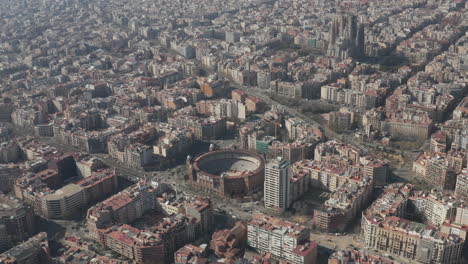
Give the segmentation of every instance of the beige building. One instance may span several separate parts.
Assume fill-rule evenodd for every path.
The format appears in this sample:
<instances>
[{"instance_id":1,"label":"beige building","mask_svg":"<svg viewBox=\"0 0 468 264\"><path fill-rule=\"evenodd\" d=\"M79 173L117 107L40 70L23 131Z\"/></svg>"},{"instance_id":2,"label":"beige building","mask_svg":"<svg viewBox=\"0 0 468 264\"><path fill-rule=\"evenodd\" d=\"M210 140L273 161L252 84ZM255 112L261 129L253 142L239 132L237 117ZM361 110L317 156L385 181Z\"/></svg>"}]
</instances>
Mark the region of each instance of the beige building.
<instances>
[{"instance_id":1,"label":"beige building","mask_svg":"<svg viewBox=\"0 0 468 264\"><path fill-rule=\"evenodd\" d=\"M107 227L106 225L110 223L125 224L130 223L143 216L144 213L151 209L155 209L157 206L156 194L158 194L161 188L158 183L151 183L139 182L101 202L90 208L87 213L87 225L93 238L98 239L98 229Z\"/></svg>"},{"instance_id":2,"label":"beige building","mask_svg":"<svg viewBox=\"0 0 468 264\"><path fill-rule=\"evenodd\" d=\"M46 195L40 199L42 211L42 213L45 217L54 219L59 218L65 218L69 216L74 213L78 209L86 204L86 202L83 188L81 186L74 184L69 184L58 190L52 193Z\"/></svg>"},{"instance_id":3,"label":"beige building","mask_svg":"<svg viewBox=\"0 0 468 264\"><path fill-rule=\"evenodd\" d=\"M456 183L455 191L455 195L460 198L464 198L468 197L468 169L465 169L462 174L458 175Z\"/></svg>"},{"instance_id":4,"label":"beige building","mask_svg":"<svg viewBox=\"0 0 468 264\"><path fill-rule=\"evenodd\" d=\"M460 263L465 238L460 236L461 232L454 226L450 229L436 225L446 219L453 220L455 209L445 198L439 198L432 194L420 193L413 193L411 185L390 185L385 191L363 214L361 226L362 236L367 247L379 250L423 263L446 264L455 264ZM423 221L434 225L416 222L403 218L408 216L419 218Z\"/></svg>"},{"instance_id":5,"label":"beige building","mask_svg":"<svg viewBox=\"0 0 468 264\"><path fill-rule=\"evenodd\" d=\"M303 88L304 90L304 84L302 83L296 83L286 82L278 80L275 80L270 82L270 90L272 90L278 94L286 97L295 98L302 98Z\"/></svg>"},{"instance_id":6,"label":"beige building","mask_svg":"<svg viewBox=\"0 0 468 264\"><path fill-rule=\"evenodd\" d=\"M76 163L77 167L82 177L87 178L85 177L90 177L92 174L92 172L105 167L106 166L104 162L100 159L95 157L87 156L80 158Z\"/></svg>"},{"instance_id":7,"label":"beige building","mask_svg":"<svg viewBox=\"0 0 468 264\"><path fill-rule=\"evenodd\" d=\"M390 119L383 122L382 127L383 131L388 133L393 136L412 137L420 139L426 139L430 136L433 129L433 122L426 123L422 122L416 122L400 120L394 120Z\"/></svg>"},{"instance_id":8,"label":"beige building","mask_svg":"<svg viewBox=\"0 0 468 264\"><path fill-rule=\"evenodd\" d=\"M172 159L170 158L175 158L182 155L186 155L188 153L189 149L193 142L192 138L184 134L180 133L171 133L164 136L160 138L158 144L153 146L153 153L162 157Z\"/></svg>"},{"instance_id":9,"label":"beige building","mask_svg":"<svg viewBox=\"0 0 468 264\"><path fill-rule=\"evenodd\" d=\"M450 162L450 158L444 153L439 153L425 152L420 155L413 163L413 171L415 171L416 175L421 177L435 186L441 186L445 190L454 190L456 182L456 174L455 169L451 166Z\"/></svg>"}]
</instances>

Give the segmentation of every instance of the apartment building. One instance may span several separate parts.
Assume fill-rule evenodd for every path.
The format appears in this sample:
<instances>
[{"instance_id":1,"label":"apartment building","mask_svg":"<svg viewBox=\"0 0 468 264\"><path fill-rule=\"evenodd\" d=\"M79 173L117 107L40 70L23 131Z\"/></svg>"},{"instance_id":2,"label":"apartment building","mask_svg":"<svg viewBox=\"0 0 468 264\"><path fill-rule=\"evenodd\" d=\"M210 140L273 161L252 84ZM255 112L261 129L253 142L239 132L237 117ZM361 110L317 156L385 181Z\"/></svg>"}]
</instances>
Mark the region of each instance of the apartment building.
<instances>
[{"instance_id":1,"label":"apartment building","mask_svg":"<svg viewBox=\"0 0 468 264\"><path fill-rule=\"evenodd\" d=\"M213 117L217 118L235 118L241 120L245 120L246 116L246 105L243 103L233 99L222 99L220 100L206 100L200 101L196 103L197 112L202 114L215 116Z\"/></svg>"},{"instance_id":2,"label":"apartment building","mask_svg":"<svg viewBox=\"0 0 468 264\"><path fill-rule=\"evenodd\" d=\"M387 184L387 182L389 175L390 170L389 167L389 163L386 161L374 159L365 158L361 158L360 161L364 166L364 171L365 175L373 178L374 187L375 186L383 186Z\"/></svg>"},{"instance_id":3,"label":"apartment building","mask_svg":"<svg viewBox=\"0 0 468 264\"><path fill-rule=\"evenodd\" d=\"M0 191L4 192L8 192L12 190L14 185L15 180L21 176L23 172L23 170L18 166L20 165L13 164L9 163L11 164L0 164L0 182L2 183L0 186Z\"/></svg>"},{"instance_id":4,"label":"apartment building","mask_svg":"<svg viewBox=\"0 0 468 264\"><path fill-rule=\"evenodd\" d=\"M103 245L112 250L134 261L139 264L161 264L165 263L165 250L164 245L161 239L150 232L145 232L127 225L122 225L117 227L105 229L103 237L105 237Z\"/></svg>"},{"instance_id":5,"label":"apartment building","mask_svg":"<svg viewBox=\"0 0 468 264\"><path fill-rule=\"evenodd\" d=\"M204 140L217 139L225 135L226 131L226 118L216 118L212 117L200 119L200 118L192 116L177 116L179 117L169 119L169 124L178 127L186 127L192 130L194 134L195 139L200 140Z\"/></svg>"},{"instance_id":6,"label":"apartment building","mask_svg":"<svg viewBox=\"0 0 468 264\"><path fill-rule=\"evenodd\" d=\"M382 130L388 133L393 136L410 137L424 140L428 138L431 134L434 128L434 124L432 120L422 121L404 120L395 118L393 119L388 119L382 123Z\"/></svg>"},{"instance_id":7,"label":"apartment building","mask_svg":"<svg viewBox=\"0 0 468 264\"><path fill-rule=\"evenodd\" d=\"M6 225L2 224L0 224L0 251L2 251L2 252L11 247L12 242L11 239L8 234L7 230Z\"/></svg>"},{"instance_id":8,"label":"apartment building","mask_svg":"<svg viewBox=\"0 0 468 264\"><path fill-rule=\"evenodd\" d=\"M3 225L5 227L5 231L4 235L7 236L8 240L15 242L22 241L26 240L34 234L36 229L35 217L32 208L28 205L23 203L18 199L8 195L0 194L0 225Z\"/></svg>"},{"instance_id":9,"label":"apartment building","mask_svg":"<svg viewBox=\"0 0 468 264\"><path fill-rule=\"evenodd\" d=\"M58 218L68 218L81 207L85 205L86 203L83 190L79 185L73 184L69 184L55 192L52 192L39 198L41 209L41 214L47 218L57 219Z\"/></svg>"},{"instance_id":10,"label":"apartment building","mask_svg":"<svg viewBox=\"0 0 468 264\"><path fill-rule=\"evenodd\" d=\"M388 172L388 165L386 161L379 160L370 158L361 154L361 150L353 146L342 143L338 141L330 141L316 145L314 160L302 160L297 162L292 165L292 169L295 173L306 172L308 175L308 180L311 187L329 191L331 192L330 197L318 208L313 211L313 222L315 227L327 232L344 232L347 227L355 218L359 213L367 207L375 185L374 180L379 181L378 185L382 185L386 183Z\"/></svg>"},{"instance_id":11,"label":"apartment building","mask_svg":"<svg viewBox=\"0 0 468 264\"><path fill-rule=\"evenodd\" d=\"M460 198L468 197L468 169L466 169L461 173L463 174L459 174L457 178L455 190L455 195Z\"/></svg>"},{"instance_id":12,"label":"apartment building","mask_svg":"<svg viewBox=\"0 0 468 264\"><path fill-rule=\"evenodd\" d=\"M411 185L401 185L390 185L385 191L363 214L361 226L362 228L362 235L366 246L405 258L411 259L424 263L454 263L459 263L465 240L458 234L461 234L460 230L453 226L454 229L441 228L437 226L423 223L423 222L434 223L439 223L444 216L443 210L433 206L426 206L424 202L416 203L411 199L414 194ZM423 221L417 222L406 219L408 217L417 217L418 213L423 216ZM415 193L416 199L426 199L427 194ZM455 220L452 214L445 212L447 220ZM448 230L453 230L453 232L445 232ZM429 200L435 198L429 196ZM444 203L444 199L438 201Z\"/></svg>"},{"instance_id":13,"label":"apartment building","mask_svg":"<svg viewBox=\"0 0 468 264\"><path fill-rule=\"evenodd\" d=\"M12 141L8 141L4 142L0 142L0 164L3 163L11 163L16 162L19 160L20 156L20 149L16 143Z\"/></svg>"},{"instance_id":14,"label":"apartment building","mask_svg":"<svg viewBox=\"0 0 468 264\"><path fill-rule=\"evenodd\" d=\"M351 180L339 186L335 191L330 194L330 198L319 208L313 211L313 222L316 228L328 232L344 232L348 226L368 204L371 198L373 187L372 180L370 177L356 181Z\"/></svg>"},{"instance_id":15,"label":"apartment building","mask_svg":"<svg viewBox=\"0 0 468 264\"><path fill-rule=\"evenodd\" d=\"M88 210L87 215L87 225L91 235L94 239L101 243L105 243L99 233L99 229L102 229L113 223L124 224L130 223L143 216L144 213L157 207L156 196L161 193L164 188L154 181L154 183L138 182L137 184L133 185L126 189L95 205Z\"/></svg>"},{"instance_id":16,"label":"apartment building","mask_svg":"<svg viewBox=\"0 0 468 264\"><path fill-rule=\"evenodd\" d=\"M427 181L436 186L441 186L445 190L454 190L456 183L456 170L453 165L453 162L450 162L451 159L449 154L444 153L424 152L414 161L413 166L413 171L415 171L417 175L423 177Z\"/></svg>"},{"instance_id":17,"label":"apartment building","mask_svg":"<svg viewBox=\"0 0 468 264\"><path fill-rule=\"evenodd\" d=\"M328 259L328 264L346 264L361 263L384 264L397 264L397 261L393 261L388 257L383 256L378 253L373 251L349 249L345 249L338 251L334 252Z\"/></svg>"},{"instance_id":18,"label":"apartment building","mask_svg":"<svg viewBox=\"0 0 468 264\"><path fill-rule=\"evenodd\" d=\"M12 264L16 263L27 264L47 264L52 263L48 241L47 232L41 232L22 243L0 254L0 263L7 263Z\"/></svg>"},{"instance_id":19,"label":"apartment building","mask_svg":"<svg viewBox=\"0 0 468 264\"><path fill-rule=\"evenodd\" d=\"M185 213L190 216L196 218L200 223L200 231L203 233L207 232L213 229L214 221L214 217L212 205L210 199L199 199L185 205Z\"/></svg>"},{"instance_id":20,"label":"apartment building","mask_svg":"<svg viewBox=\"0 0 468 264\"><path fill-rule=\"evenodd\" d=\"M35 213L49 219L62 219L70 217L79 210L87 206L90 202L94 202L102 199L115 192L118 188L117 177L114 169L103 169L95 171L88 177L63 186L63 175L53 170L47 170L36 173L29 173L24 175L16 180L14 187L15 196L29 204L33 207Z\"/></svg>"},{"instance_id":21,"label":"apartment building","mask_svg":"<svg viewBox=\"0 0 468 264\"><path fill-rule=\"evenodd\" d=\"M264 194L264 203L266 208L274 210L280 212L282 212L288 209L292 202L291 198L290 179L290 163L287 161L279 158L266 164L265 171Z\"/></svg>"},{"instance_id":22,"label":"apartment building","mask_svg":"<svg viewBox=\"0 0 468 264\"><path fill-rule=\"evenodd\" d=\"M279 261L286 261L292 264L312 264L316 263L317 249L317 244L314 242L309 240L310 230L298 224L271 217L264 214L257 214L247 223L247 242L249 246L261 253L271 253L272 258Z\"/></svg>"}]
</instances>

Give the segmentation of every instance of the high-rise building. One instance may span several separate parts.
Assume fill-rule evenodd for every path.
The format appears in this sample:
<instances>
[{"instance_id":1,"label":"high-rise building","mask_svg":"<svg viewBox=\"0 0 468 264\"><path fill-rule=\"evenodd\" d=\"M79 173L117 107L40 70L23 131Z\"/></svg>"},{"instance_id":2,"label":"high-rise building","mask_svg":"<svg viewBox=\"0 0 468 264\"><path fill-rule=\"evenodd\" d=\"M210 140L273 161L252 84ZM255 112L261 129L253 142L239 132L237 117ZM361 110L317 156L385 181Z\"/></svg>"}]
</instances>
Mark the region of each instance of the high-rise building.
<instances>
[{"instance_id":1,"label":"high-rise building","mask_svg":"<svg viewBox=\"0 0 468 264\"><path fill-rule=\"evenodd\" d=\"M11 241L15 242L22 241L26 240L34 234L35 230L35 218L33 213L33 209L29 206L23 203L18 199L11 196L0 194L0 225L4 225L6 229L6 234Z\"/></svg>"},{"instance_id":2,"label":"high-rise building","mask_svg":"<svg viewBox=\"0 0 468 264\"><path fill-rule=\"evenodd\" d=\"M13 104L1 103L0 104L0 122L10 122L11 120L11 113L13 112L14 108Z\"/></svg>"},{"instance_id":3,"label":"high-rise building","mask_svg":"<svg viewBox=\"0 0 468 264\"><path fill-rule=\"evenodd\" d=\"M423 177L433 185L441 186L445 190L455 190L457 169L455 168L456 166L460 172L461 169L459 164L462 164L462 162L457 160L457 158L453 159L449 154L443 153L424 152L414 161L413 166L413 171L415 171L417 176Z\"/></svg>"},{"instance_id":4,"label":"high-rise building","mask_svg":"<svg viewBox=\"0 0 468 264\"><path fill-rule=\"evenodd\" d=\"M265 207L271 209L281 212L285 211L289 207L291 203L290 196L291 196L290 191L289 181L290 175L290 163L287 161L279 158L268 163L265 168L264 196Z\"/></svg>"},{"instance_id":5,"label":"high-rise building","mask_svg":"<svg viewBox=\"0 0 468 264\"><path fill-rule=\"evenodd\" d=\"M1 254L0 255L0 263L10 263L33 264L45 264L52 263L50 256L50 252L47 235L45 232L41 232L33 237Z\"/></svg>"},{"instance_id":6,"label":"high-rise building","mask_svg":"<svg viewBox=\"0 0 468 264\"><path fill-rule=\"evenodd\" d=\"M11 240L7 232L7 228L5 224L0 223L0 252L1 252L9 248L11 244Z\"/></svg>"},{"instance_id":7,"label":"high-rise building","mask_svg":"<svg viewBox=\"0 0 468 264\"><path fill-rule=\"evenodd\" d=\"M20 149L17 144L13 141L6 141L8 142L4 142L0 143L0 163L9 163L16 162L19 160L20 156Z\"/></svg>"},{"instance_id":8,"label":"high-rise building","mask_svg":"<svg viewBox=\"0 0 468 264\"><path fill-rule=\"evenodd\" d=\"M11 163L7 164L0 164L0 191L3 192L7 192L11 191L13 186L16 179L22 175L23 171L20 167L19 165Z\"/></svg>"},{"instance_id":9,"label":"high-rise building","mask_svg":"<svg viewBox=\"0 0 468 264\"><path fill-rule=\"evenodd\" d=\"M186 205L185 206L185 214L200 221L200 231L204 233L212 230L214 222L213 208L209 199L200 199L192 202Z\"/></svg>"},{"instance_id":10,"label":"high-rise building","mask_svg":"<svg viewBox=\"0 0 468 264\"><path fill-rule=\"evenodd\" d=\"M457 178L455 190L455 195L460 198L467 197L468 197L468 169L464 169L466 170L463 170L462 174L458 175Z\"/></svg>"},{"instance_id":11,"label":"high-rise building","mask_svg":"<svg viewBox=\"0 0 468 264\"><path fill-rule=\"evenodd\" d=\"M374 187L375 186L384 186L387 182L388 177L389 173L389 166L388 162L382 161L380 160L362 159L361 158L361 162L364 166L364 171L365 175L373 178Z\"/></svg>"}]
</instances>

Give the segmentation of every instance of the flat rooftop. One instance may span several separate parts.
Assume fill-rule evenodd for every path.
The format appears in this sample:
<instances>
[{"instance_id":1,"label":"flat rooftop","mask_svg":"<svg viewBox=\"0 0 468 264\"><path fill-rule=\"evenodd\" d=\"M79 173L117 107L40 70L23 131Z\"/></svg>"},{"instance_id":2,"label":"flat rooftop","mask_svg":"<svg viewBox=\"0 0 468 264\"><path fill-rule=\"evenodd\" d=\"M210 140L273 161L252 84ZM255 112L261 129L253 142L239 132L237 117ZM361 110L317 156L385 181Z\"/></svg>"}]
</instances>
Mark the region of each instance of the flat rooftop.
<instances>
[{"instance_id":1,"label":"flat rooftop","mask_svg":"<svg viewBox=\"0 0 468 264\"><path fill-rule=\"evenodd\" d=\"M59 189L52 193L45 196L44 197L45 200L57 200L62 199L66 197L74 195L82 190L83 188L78 185L74 184L69 184Z\"/></svg>"}]
</instances>

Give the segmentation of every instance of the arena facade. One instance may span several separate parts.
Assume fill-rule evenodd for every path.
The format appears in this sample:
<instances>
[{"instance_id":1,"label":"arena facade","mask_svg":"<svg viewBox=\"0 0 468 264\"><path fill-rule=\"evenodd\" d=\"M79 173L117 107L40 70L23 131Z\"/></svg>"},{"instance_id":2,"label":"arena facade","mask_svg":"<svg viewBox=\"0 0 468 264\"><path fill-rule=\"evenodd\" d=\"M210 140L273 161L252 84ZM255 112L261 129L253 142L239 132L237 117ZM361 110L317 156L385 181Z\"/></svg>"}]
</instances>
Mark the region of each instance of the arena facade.
<instances>
[{"instance_id":1,"label":"arena facade","mask_svg":"<svg viewBox=\"0 0 468 264\"><path fill-rule=\"evenodd\" d=\"M244 150L219 150L207 152L194 158L188 157L187 162L188 180L196 187L206 192L211 192L221 196L236 197L248 195L256 192L262 189L264 178L265 161L260 155Z\"/></svg>"}]
</instances>

